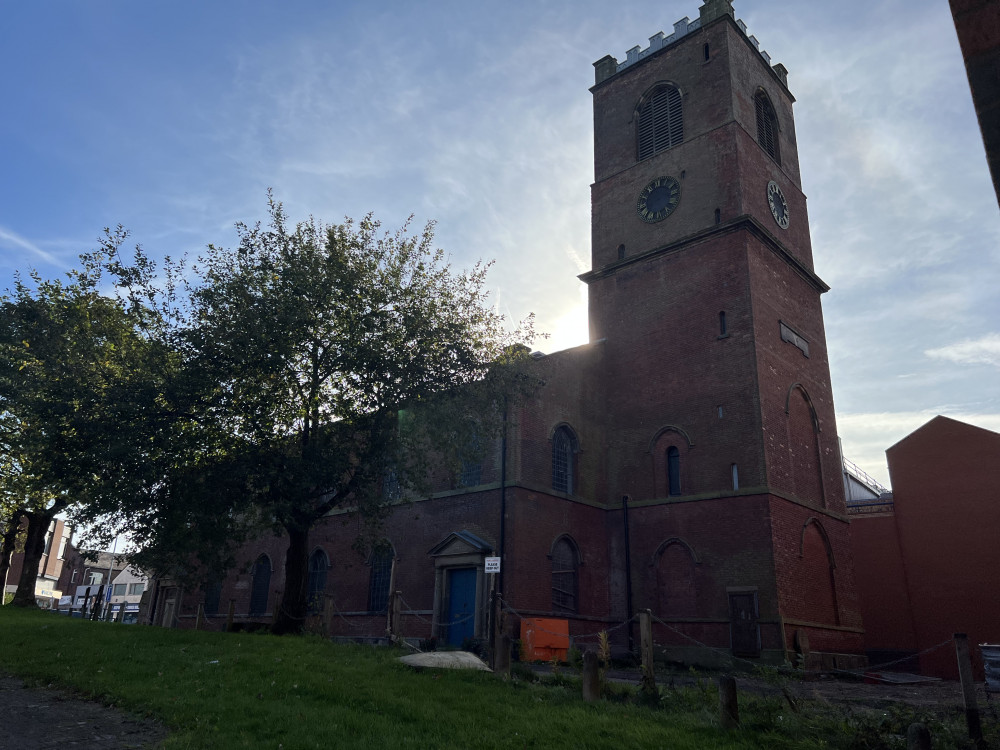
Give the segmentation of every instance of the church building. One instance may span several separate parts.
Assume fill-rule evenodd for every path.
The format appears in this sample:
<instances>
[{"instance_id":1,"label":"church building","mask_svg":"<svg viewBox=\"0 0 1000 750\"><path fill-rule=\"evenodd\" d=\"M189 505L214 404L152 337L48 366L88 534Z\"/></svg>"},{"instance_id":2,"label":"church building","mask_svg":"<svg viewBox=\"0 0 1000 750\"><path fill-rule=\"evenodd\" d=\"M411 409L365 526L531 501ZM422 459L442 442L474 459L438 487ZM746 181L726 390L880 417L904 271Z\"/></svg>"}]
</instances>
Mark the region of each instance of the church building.
<instances>
[{"instance_id":1,"label":"church building","mask_svg":"<svg viewBox=\"0 0 1000 750\"><path fill-rule=\"evenodd\" d=\"M458 645L488 636L490 593L501 594L513 638L521 618L560 618L581 644L595 644L594 632L608 629L618 647L627 645L629 619L640 609L652 611L656 648L677 661L709 662L720 653L774 664L804 652L811 664L844 667L862 664L863 632L850 542L821 302L827 286L814 270L806 202L801 187L792 105L785 67L772 62L733 11L731 0L705 0L695 21L684 18L619 60L609 55L595 62L591 270L580 276L589 288L589 344L551 354L536 354L531 364L545 385L508 415L504 434L483 464L470 465L433 495L400 505L384 524L390 551L365 555L352 548L360 523L350 512L334 513L311 532L310 592L334 602L333 633L346 636L383 636L390 589L401 592L403 635ZM247 550L247 567L214 591L189 591L170 611L190 618L199 604L222 617L231 598L238 618L267 619L280 599L286 540L266 537ZM500 573L485 572L489 557L501 558Z\"/></svg>"}]
</instances>

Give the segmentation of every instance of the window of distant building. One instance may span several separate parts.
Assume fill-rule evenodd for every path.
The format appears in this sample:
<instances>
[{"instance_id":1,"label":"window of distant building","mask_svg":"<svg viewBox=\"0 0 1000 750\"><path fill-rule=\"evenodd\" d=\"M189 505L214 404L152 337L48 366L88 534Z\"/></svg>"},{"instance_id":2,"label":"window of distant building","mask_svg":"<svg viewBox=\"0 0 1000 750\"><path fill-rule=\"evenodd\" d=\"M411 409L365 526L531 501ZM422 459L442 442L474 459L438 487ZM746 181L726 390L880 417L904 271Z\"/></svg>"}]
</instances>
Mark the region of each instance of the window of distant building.
<instances>
[{"instance_id":1,"label":"window of distant building","mask_svg":"<svg viewBox=\"0 0 1000 750\"><path fill-rule=\"evenodd\" d=\"M145 589L145 582L134 582L129 585L128 595L141 595Z\"/></svg>"},{"instance_id":2,"label":"window of distant building","mask_svg":"<svg viewBox=\"0 0 1000 750\"><path fill-rule=\"evenodd\" d=\"M113 589L112 596L125 596L127 589L127 584L123 583L119 584L114 584Z\"/></svg>"},{"instance_id":3,"label":"window of distant building","mask_svg":"<svg viewBox=\"0 0 1000 750\"><path fill-rule=\"evenodd\" d=\"M392 563L395 555L393 548L389 547L377 549L372 555L370 564L371 568L369 586L369 593L368 610L372 612L384 612L387 608L390 592Z\"/></svg>"},{"instance_id":4,"label":"window of distant building","mask_svg":"<svg viewBox=\"0 0 1000 750\"><path fill-rule=\"evenodd\" d=\"M553 435L552 442L552 488L556 491L572 494L574 489L576 441L570 429L566 425L557 429Z\"/></svg>"},{"instance_id":5,"label":"window of distant building","mask_svg":"<svg viewBox=\"0 0 1000 750\"><path fill-rule=\"evenodd\" d=\"M757 128L757 139L762 148L776 161L780 164L779 132L776 114L770 100L764 90L759 90L754 98Z\"/></svg>"},{"instance_id":6,"label":"window of distant building","mask_svg":"<svg viewBox=\"0 0 1000 750\"><path fill-rule=\"evenodd\" d=\"M329 566L329 560L325 552L318 547L309 558L307 591L309 611L316 614L322 610L322 602L326 587L327 573Z\"/></svg>"},{"instance_id":7,"label":"window of distant building","mask_svg":"<svg viewBox=\"0 0 1000 750\"><path fill-rule=\"evenodd\" d=\"M683 142L682 98L678 89L670 84L660 84L644 97L638 108L637 129L637 141L638 159L641 160Z\"/></svg>"},{"instance_id":8,"label":"window of distant building","mask_svg":"<svg viewBox=\"0 0 1000 750\"><path fill-rule=\"evenodd\" d=\"M578 609L578 578L579 556L575 545L569 537L564 536L559 539L552 548L551 558L552 566L552 598L554 611L566 613L576 613Z\"/></svg>"}]
</instances>

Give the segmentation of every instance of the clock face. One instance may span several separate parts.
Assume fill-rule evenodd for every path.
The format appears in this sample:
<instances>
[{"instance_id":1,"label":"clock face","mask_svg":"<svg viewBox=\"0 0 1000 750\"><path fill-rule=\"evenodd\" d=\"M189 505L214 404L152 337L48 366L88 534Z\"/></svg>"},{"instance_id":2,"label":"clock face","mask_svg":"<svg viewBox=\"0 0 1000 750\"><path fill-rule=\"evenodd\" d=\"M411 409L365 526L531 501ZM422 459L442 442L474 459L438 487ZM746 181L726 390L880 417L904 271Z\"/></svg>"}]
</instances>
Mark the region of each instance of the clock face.
<instances>
[{"instance_id":1,"label":"clock face","mask_svg":"<svg viewBox=\"0 0 1000 750\"><path fill-rule=\"evenodd\" d=\"M769 206L773 217L780 228L787 229L789 225L789 212L788 205L782 192L779 186L773 180L768 183L767 190L767 197Z\"/></svg>"},{"instance_id":2,"label":"clock face","mask_svg":"<svg viewBox=\"0 0 1000 750\"><path fill-rule=\"evenodd\" d=\"M637 211L641 219L648 223L656 223L668 217L678 205L680 196L680 187L678 181L672 177L666 176L653 179L640 193L637 202Z\"/></svg>"}]
</instances>

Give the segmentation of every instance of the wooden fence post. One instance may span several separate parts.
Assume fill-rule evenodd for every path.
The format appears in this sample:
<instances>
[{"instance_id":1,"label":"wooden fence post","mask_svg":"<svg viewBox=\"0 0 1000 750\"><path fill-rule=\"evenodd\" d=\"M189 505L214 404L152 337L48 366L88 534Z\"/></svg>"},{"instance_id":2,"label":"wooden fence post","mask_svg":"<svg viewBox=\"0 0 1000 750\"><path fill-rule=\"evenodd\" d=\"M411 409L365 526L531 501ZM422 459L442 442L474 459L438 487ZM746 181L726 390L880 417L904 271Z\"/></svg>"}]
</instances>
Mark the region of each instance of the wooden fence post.
<instances>
[{"instance_id":1,"label":"wooden fence post","mask_svg":"<svg viewBox=\"0 0 1000 750\"><path fill-rule=\"evenodd\" d=\"M199 603L197 611L195 627L196 630L200 630L203 628L205 621L205 616L204 607L203 603Z\"/></svg>"},{"instance_id":2,"label":"wooden fence post","mask_svg":"<svg viewBox=\"0 0 1000 750\"><path fill-rule=\"evenodd\" d=\"M511 640L506 633L501 633L497 638L497 647L495 651L493 669L495 674L503 674L509 676L510 672L511 656L512 645Z\"/></svg>"},{"instance_id":3,"label":"wooden fence post","mask_svg":"<svg viewBox=\"0 0 1000 750\"><path fill-rule=\"evenodd\" d=\"M328 638L331 637L332 631L332 624L334 608L332 596L326 595L324 598L324 604L322 616L322 629L324 636Z\"/></svg>"},{"instance_id":4,"label":"wooden fence post","mask_svg":"<svg viewBox=\"0 0 1000 750\"><path fill-rule=\"evenodd\" d=\"M648 695L658 695L655 680L653 657L653 644L651 610L646 609L639 613L640 625L640 640L642 671L642 691Z\"/></svg>"},{"instance_id":5,"label":"wooden fence post","mask_svg":"<svg viewBox=\"0 0 1000 750\"><path fill-rule=\"evenodd\" d=\"M907 732L907 750L931 750L931 737L928 728L922 723L917 722L909 725Z\"/></svg>"},{"instance_id":6,"label":"wooden fence post","mask_svg":"<svg viewBox=\"0 0 1000 750\"><path fill-rule=\"evenodd\" d=\"M719 680L719 702L720 724L723 729L734 729L739 727L739 720L738 697L735 678L731 676L721 676Z\"/></svg>"},{"instance_id":7,"label":"wooden fence post","mask_svg":"<svg viewBox=\"0 0 1000 750\"><path fill-rule=\"evenodd\" d=\"M235 600L230 598L229 603L226 625L226 631L231 632L233 628L234 621L235 607Z\"/></svg>"},{"instance_id":8,"label":"wooden fence post","mask_svg":"<svg viewBox=\"0 0 1000 750\"><path fill-rule=\"evenodd\" d=\"M592 702L600 699L601 693L600 675L598 665L598 657L595 651L587 650L583 656L582 693L583 700L587 702Z\"/></svg>"},{"instance_id":9,"label":"wooden fence post","mask_svg":"<svg viewBox=\"0 0 1000 750\"><path fill-rule=\"evenodd\" d=\"M393 591L390 611L389 634L392 641L402 640L401 614L402 598L401 591Z\"/></svg>"},{"instance_id":10,"label":"wooden fence post","mask_svg":"<svg viewBox=\"0 0 1000 750\"><path fill-rule=\"evenodd\" d=\"M971 658L967 634L963 633L954 633L954 639L960 679L962 687L966 718L969 736L974 742L982 743L982 732L981 725L972 673Z\"/></svg>"}]
</instances>

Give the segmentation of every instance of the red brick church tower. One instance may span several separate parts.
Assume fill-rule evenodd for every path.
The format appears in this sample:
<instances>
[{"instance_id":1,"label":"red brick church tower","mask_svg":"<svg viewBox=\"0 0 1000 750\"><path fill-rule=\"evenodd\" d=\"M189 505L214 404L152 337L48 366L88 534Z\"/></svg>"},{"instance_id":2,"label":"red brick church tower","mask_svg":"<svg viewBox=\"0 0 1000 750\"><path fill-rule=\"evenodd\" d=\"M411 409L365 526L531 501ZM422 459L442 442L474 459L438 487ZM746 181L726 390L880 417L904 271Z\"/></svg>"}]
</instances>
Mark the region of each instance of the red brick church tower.
<instances>
[{"instance_id":1,"label":"red brick church tower","mask_svg":"<svg viewBox=\"0 0 1000 750\"><path fill-rule=\"evenodd\" d=\"M734 15L730 0L707 0L697 21L680 20L669 37L653 36L647 49L633 48L622 64L609 55L594 64L595 181L592 187L592 270L581 277L589 286L591 340L603 346L606 480L609 495L627 496L632 569L613 600L632 594L633 608L649 607L678 631L749 657L793 646L794 637L819 652L861 653L862 631L854 580L820 295L829 288L814 272L805 197L801 190L792 105L784 66L774 65ZM678 649L692 643L675 632Z\"/></svg>"}]
</instances>

